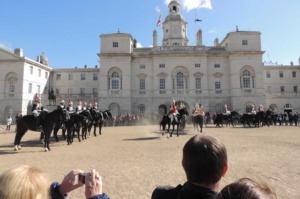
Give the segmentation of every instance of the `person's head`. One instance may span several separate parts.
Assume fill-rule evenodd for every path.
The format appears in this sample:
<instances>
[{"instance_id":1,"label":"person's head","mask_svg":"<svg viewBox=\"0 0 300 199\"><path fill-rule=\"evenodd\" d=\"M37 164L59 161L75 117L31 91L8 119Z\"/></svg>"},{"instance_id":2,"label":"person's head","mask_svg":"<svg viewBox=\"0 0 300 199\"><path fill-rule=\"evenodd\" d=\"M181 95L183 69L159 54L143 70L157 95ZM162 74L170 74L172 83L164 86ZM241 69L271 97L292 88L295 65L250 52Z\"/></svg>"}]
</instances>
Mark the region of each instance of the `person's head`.
<instances>
[{"instance_id":1,"label":"person's head","mask_svg":"<svg viewBox=\"0 0 300 199\"><path fill-rule=\"evenodd\" d=\"M224 176L227 170L227 152L225 147L223 143L222 143L216 138L212 136L205 134L198 134L192 137L185 145L183 149L183 155L182 164L186 174L188 181L193 183L198 184L209 187L217 184L220 180L222 176Z\"/></svg>"},{"instance_id":2,"label":"person's head","mask_svg":"<svg viewBox=\"0 0 300 199\"><path fill-rule=\"evenodd\" d=\"M37 168L25 165L19 167L10 169L3 172L0 176L0 198L15 199L45 199L49 198L49 193L50 181L48 176L41 170Z\"/></svg>"},{"instance_id":3,"label":"person's head","mask_svg":"<svg viewBox=\"0 0 300 199\"><path fill-rule=\"evenodd\" d=\"M242 178L224 187L220 192L217 197L217 199L275 199L277 198L275 193L270 187L265 184L260 184L248 178Z\"/></svg>"}]
</instances>

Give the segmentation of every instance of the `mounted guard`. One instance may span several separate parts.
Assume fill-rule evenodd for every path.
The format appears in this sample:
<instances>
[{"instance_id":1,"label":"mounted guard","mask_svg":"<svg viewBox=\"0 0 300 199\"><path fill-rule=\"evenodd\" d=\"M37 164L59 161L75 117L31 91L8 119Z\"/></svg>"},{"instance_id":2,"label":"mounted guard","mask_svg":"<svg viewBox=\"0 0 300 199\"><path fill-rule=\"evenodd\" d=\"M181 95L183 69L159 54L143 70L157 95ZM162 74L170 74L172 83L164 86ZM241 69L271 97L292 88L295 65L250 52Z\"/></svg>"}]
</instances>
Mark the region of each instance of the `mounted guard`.
<instances>
[{"instance_id":1,"label":"mounted guard","mask_svg":"<svg viewBox=\"0 0 300 199\"><path fill-rule=\"evenodd\" d=\"M83 101L82 110L87 110L87 102L85 100Z\"/></svg>"},{"instance_id":2,"label":"mounted guard","mask_svg":"<svg viewBox=\"0 0 300 199\"><path fill-rule=\"evenodd\" d=\"M82 104L80 98L77 103L76 112L77 113L82 111Z\"/></svg>"},{"instance_id":3,"label":"mounted guard","mask_svg":"<svg viewBox=\"0 0 300 199\"><path fill-rule=\"evenodd\" d=\"M32 109L32 113L35 109L36 110L40 109L41 105L41 98L37 92L34 96Z\"/></svg>"},{"instance_id":4,"label":"mounted guard","mask_svg":"<svg viewBox=\"0 0 300 199\"><path fill-rule=\"evenodd\" d=\"M258 110L258 112L264 112L263 104L262 106L260 103Z\"/></svg>"},{"instance_id":5,"label":"mounted guard","mask_svg":"<svg viewBox=\"0 0 300 199\"><path fill-rule=\"evenodd\" d=\"M68 104L67 111L72 112L74 111L73 106L73 101L72 103L71 99L69 99Z\"/></svg>"},{"instance_id":6,"label":"mounted guard","mask_svg":"<svg viewBox=\"0 0 300 199\"><path fill-rule=\"evenodd\" d=\"M94 105L93 107L96 111L98 108L98 104L96 100L94 100Z\"/></svg>"},{"instance_id":7,"label":"mounted guard","mask_svg":"<svg viewBox=\"0 0 300 199\"><path fill-rule=\"evenodd\" d=\"M62 96L60 98L60 102L59 106L64 109L65 107L65 102Z\"/></svg>"},{"instance_id":8,"label":"mounted guard","mask_svg":"<svg viewBox=\"0 0 300 199\"><path fill-rule=\"evenodd\" d=\"M204 109L201 103L200 105L197 103L196 103L194 108L192 112L193 114L193 116L200 115L204 116L205 112L204 113Z\"/></svg>"},{"instance_id":9,"label":"mounted guard","mask_svg":"<svg viewBox=\"0 0 300 199\"><path fill-rule=\"evenodd\" d=\"M252 115L256 115L256 112L254 108L254 107L253 103L250 107L250 110L248 114Z\"/></svg>"},{"instance_id":10,"label":"mounted guard","mask_svg":"<svg viewBox=\"0 0 300 199\"><path fill-rule=\"evenodd\" d=\"M230 115L231 113L228 109L227 105L225 103L224 108L223 115Z\"/></svg>"},{"instance_id":11,"label":"mounted guard","mask_svg":"<svg viewBox=\"0 0 300 199\"><path fill-rule=\"evenodd\" d=\"M176 101L173 99L171 102L169 113L168 115L171 120L171 122L174 118L176 121L177 122L177 117L176 116L180 113L178 113L176 105Z\"/></svg>"}]
</instances>

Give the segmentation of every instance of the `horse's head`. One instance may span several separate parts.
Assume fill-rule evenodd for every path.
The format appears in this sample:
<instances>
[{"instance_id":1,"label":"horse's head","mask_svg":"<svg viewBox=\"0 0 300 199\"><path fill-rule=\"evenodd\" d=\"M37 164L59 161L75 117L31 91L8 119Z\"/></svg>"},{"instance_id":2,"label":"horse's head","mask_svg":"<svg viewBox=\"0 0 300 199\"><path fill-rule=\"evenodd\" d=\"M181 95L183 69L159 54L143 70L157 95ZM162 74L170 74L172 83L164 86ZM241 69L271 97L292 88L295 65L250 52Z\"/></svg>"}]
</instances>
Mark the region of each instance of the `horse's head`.
<instances>
[{"instance_id":1,"label":"horse's head","mask_svg":"<svg viewBox=\"0 0 300 199\"><path fill-rule=\"evenodd\" d=\"M189 114L186 107L184 107L180 109L179 108L178 112L180 115L181 116L185 115L189 115Z\"/></svg>"},{"instance_id":2,"label":"horse's head","mask_svg":"<svg viewBox=\"0 0 300 199\"><path fill-rule=\"evenodd\" d=\"M63 121L67 121L71 119L71 117L69 113L66 109L62 109L62 119Z\"/></svg>"}]
</instances>

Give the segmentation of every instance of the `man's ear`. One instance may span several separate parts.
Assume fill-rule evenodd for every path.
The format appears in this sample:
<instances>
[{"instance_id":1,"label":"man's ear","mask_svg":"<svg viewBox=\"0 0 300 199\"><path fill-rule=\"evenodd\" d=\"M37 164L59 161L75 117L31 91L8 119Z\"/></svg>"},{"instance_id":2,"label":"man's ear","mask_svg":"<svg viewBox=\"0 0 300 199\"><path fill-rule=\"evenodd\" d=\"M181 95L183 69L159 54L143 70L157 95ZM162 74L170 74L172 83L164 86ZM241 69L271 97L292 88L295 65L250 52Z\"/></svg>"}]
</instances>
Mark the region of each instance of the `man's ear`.
<instances>
[{"instance_id":1,"label":"man's ear","mask_svg":"<svg viewBox=\"0 0 300 199\"><path fill-rule=\"evenodd\" d=\"M228 164L227 162L223 169L222 173L222 177L224 177L228 169Z\"/></svg>"}]
</instances>

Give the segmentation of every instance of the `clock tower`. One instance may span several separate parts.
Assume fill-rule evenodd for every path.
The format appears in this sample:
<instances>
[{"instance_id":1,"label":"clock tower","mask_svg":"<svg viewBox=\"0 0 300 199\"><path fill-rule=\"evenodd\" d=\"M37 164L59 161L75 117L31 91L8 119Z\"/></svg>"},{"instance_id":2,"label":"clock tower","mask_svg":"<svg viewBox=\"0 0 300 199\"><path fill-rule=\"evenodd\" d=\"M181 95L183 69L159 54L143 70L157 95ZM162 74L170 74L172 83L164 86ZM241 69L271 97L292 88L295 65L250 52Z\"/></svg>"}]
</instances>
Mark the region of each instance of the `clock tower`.
<instances>
[{"instance_id":1,"label":"clock tower","mask_svg":"<svg viewBox=\"0 0 300 199\"><path fill-rule=\"evenodd\" d=\"M170 2L168 6L169 10L169 15L166 17L162 27L163 31L163 40L162 45L165 46L188 46L188 42L187 33L186 29L187 23L184 18L180 13L180 4L175 0L174 0Z\"/></svg>"}]
</instances>

